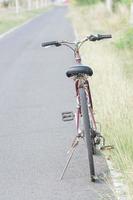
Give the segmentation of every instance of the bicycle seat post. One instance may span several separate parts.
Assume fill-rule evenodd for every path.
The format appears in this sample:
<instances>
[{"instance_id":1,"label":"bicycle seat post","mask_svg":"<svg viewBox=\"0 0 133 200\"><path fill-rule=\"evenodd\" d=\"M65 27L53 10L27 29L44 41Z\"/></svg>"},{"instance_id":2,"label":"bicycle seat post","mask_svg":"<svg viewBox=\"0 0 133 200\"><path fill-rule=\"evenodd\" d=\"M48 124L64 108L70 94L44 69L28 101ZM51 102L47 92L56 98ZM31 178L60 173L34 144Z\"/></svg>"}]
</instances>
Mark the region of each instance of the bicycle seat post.
<instances>
[{"instance_id":1,"label":"bicycle seat post","mask_svg":"<svg viewBox=\"0 0 133 200\"><path fill-rule=\"evenodd\" d=\"M81 64L81 56L80 56L78 43L76 44L75 53L75 60L77 64Z\"/></svg>"}]
</instances>

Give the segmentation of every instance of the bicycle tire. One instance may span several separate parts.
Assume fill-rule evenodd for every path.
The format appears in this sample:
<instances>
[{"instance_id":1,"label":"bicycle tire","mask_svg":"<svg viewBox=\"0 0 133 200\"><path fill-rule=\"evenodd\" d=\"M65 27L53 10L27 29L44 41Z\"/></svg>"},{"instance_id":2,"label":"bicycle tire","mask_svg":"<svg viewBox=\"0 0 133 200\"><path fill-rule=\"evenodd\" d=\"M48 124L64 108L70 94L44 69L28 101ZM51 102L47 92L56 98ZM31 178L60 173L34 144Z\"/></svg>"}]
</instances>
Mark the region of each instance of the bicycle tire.
<instances>
[{"instance_id":1,"label":"bicycle tire","mask_svg":"<svg viewBox=\"0 0 133 200\"><path fill-rule=\"evenodd\" d=\"M93 152L92 142L91 135L90 119L89 117L88 108L86 94L84 88L80 88L79 91L80 99L81 109L83 120L84 131L86 139L87 148L88 154L89 165L90 171L90 178L92 182L95 182L95 171L94 167Z\"/></svg>"}]
</instances>

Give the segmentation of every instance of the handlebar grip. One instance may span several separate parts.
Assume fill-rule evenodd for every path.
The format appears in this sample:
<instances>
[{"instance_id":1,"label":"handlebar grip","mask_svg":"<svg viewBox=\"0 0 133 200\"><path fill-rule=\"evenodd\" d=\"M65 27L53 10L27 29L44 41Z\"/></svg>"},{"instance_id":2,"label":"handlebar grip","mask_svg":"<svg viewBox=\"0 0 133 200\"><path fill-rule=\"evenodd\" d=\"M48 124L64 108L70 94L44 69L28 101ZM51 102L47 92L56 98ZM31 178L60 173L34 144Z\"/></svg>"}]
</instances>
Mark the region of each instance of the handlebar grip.
<instances>
[{"instance_id":1,"label":"handlebar grip","mask_svg":"<svg viewBox=\"0 0 133 200\"><path fill-rule=\"evenodd\" d=\"M57 41L52 41L50 42L46 42L42 43L41 47L42 46L43 47L52 46L53 45L57 47L62 46L60 45L62 44Z\"/></svg>"},{"instance_id":2,"label":"handlebar grip","mask_svg":"<svg viewBox=\"0 0 133 200\"><path fill-rule=\"evenodd\" d=\"M111 34L107 35L102 35L98 34L97 36L97 40L106 39L112 38L112 35Z\"/></svg>"},{"instance_id":3,"label":"handlebar grip","mask_svg":"<svg viewBox=\"0 0 133 200\"><path fill-rule=\"evenodd\" d=\"M88 40L95 42L93 41L98 41L99 40L112 38L112 35L111 34L107 35L103 35L97 34L99 35L90 35L88 38L87 36Z\"/></svg>"}]
</instances>

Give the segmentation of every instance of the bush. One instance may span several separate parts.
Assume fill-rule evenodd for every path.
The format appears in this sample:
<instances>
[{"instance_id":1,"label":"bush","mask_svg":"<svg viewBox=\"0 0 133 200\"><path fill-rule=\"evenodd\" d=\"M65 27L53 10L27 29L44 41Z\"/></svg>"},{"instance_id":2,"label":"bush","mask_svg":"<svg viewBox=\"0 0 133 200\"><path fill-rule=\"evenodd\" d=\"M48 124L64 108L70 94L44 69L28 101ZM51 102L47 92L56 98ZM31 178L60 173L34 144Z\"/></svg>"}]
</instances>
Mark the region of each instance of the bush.
<instances>
[{"instance_id":1,"label":"bush","mask_svg":"<svg viewBox=\"0 0 133 200\"><path fill-rule=\"evenodd\" d=\"M126 48L133 49L133 28L131 28L122 35L124 36L121 36L121 38L117 40L117 42L115 44L117 48L122 49Z\"/></svg>"},{"instance_id":2,"label":"bush","mask_svg":"<svg viewBox=\"0 0 133 200\"><path fill-rule=\"evenodd\" d=\"M75 3L81 5L85 5L94 4L98 2L100 0L71 0L72 3Z\"/></svg>"},{"instance_id":3,"label":"bush","mask_svg":"<svg viewBox=\"0 0 133 200\"><path fill-rule=\"evenodd\" d=\"M4 0L3 3L3 7L8 7L9 5L9 1L8 0Z\"/></svg>"},{"instance_id":4,"label":"bush","mask_svg":"<svg viewBox=\"0 0 133 200\"><path fill-rule=\"evenodd\" d=\"M125 4L129 6L130 6L131 2L131 0L114 0L117 2L121 2L119 3Z\"/></svg>"}]
</instances>

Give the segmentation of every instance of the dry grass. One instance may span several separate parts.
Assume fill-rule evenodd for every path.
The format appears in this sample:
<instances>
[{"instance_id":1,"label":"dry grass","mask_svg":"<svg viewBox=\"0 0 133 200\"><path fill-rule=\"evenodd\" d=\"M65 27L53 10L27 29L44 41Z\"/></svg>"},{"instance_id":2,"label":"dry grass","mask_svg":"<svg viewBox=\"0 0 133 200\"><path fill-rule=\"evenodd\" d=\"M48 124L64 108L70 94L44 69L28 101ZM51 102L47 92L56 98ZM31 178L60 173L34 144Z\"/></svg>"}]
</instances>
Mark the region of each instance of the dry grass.
<instances>
[{"instance_id":1,"label":"dry grass","mask_svg":"<svg viewBox=\"0 0 133 200\"><path fill-rule=\"evenodd\" d=\"M127 22L128 14L128 10L124 8L124 16L123 13L123 7L119 8L119 14L113 14L109 15L106 11L104 4L100 4L89 7L81 7L71 8L71 16L73 20L74 25L80 38L93 33L110 33L113 35L113 39L110 41L108 40L94 43L90 43L82 49L83 58L84 62L88 63L92 67L94 71L94 75L90 81L94 100L94 106L96 109L96 115L97 119L101 122L102 126L102 130L107 139L107 143L113 144L115 146L115 150L112 154L112 158L114 161L116 167L122 171L125 179L125 181L128 185L128 193L131 199L133 192L133 181L132 177L133 173L133 147L132 149L133 141L133 125L132 121L133 117L133 92L132 88L133 84L132 80L125 71L124 64L128 67L129 63L132 63L130 51L126 50L127 52L118 51L115 47L114 44L117 39L123 32L128 26Z\"/></svg>"}]
</instances>

